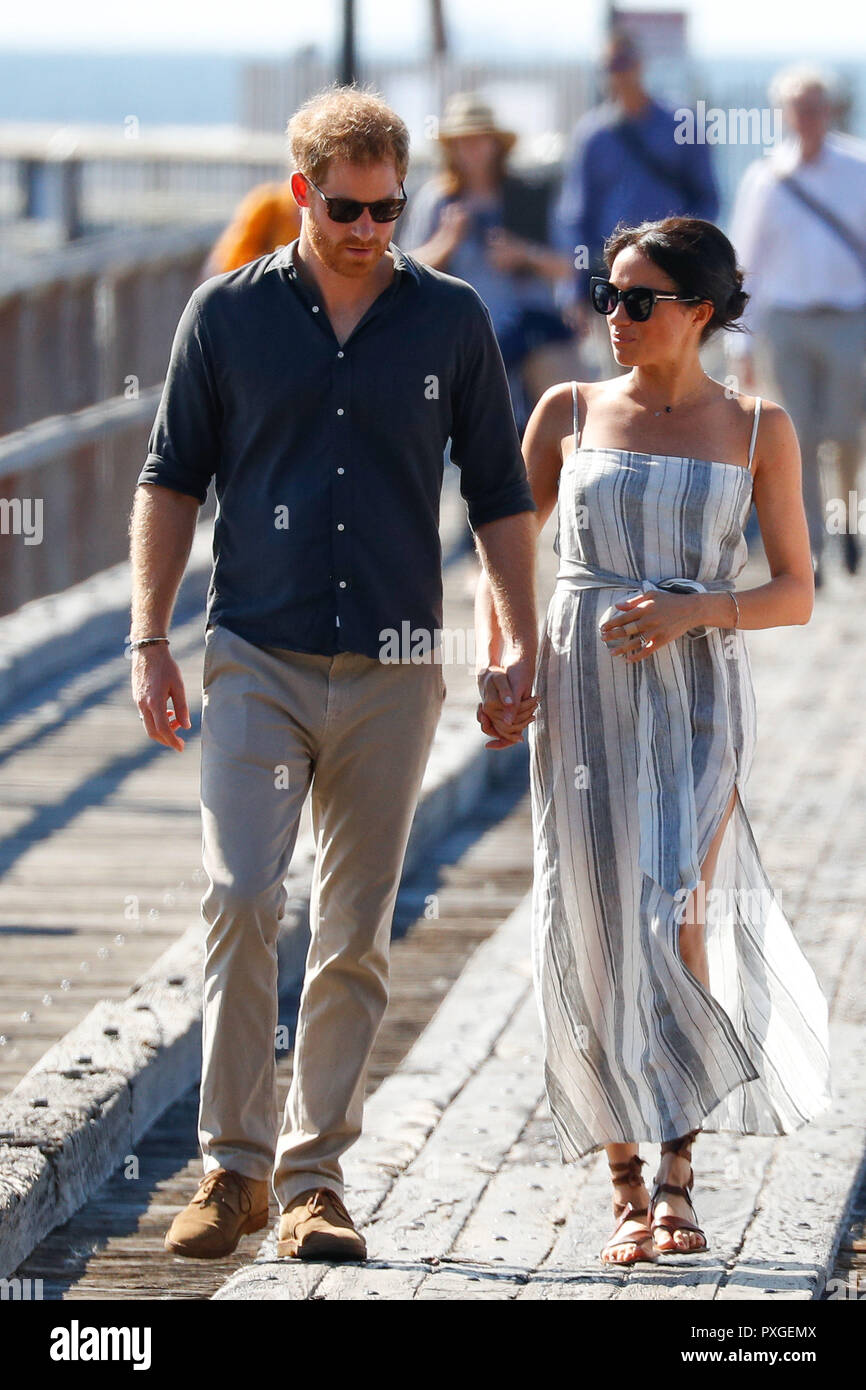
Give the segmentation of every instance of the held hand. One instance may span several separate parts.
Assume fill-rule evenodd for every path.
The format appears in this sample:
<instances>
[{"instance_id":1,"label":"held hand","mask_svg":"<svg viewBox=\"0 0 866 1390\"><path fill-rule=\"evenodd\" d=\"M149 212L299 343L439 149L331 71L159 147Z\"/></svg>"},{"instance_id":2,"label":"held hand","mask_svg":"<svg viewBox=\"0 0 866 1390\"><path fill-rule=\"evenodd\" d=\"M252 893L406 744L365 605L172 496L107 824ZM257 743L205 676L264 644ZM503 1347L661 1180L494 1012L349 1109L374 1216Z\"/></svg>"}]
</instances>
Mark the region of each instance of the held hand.
<instances>
[{"instance_id":1,"label":"held hand","mask_svg":"<svg viewBox=\"0 0 866 1390\"><path fill-rule=\"evenodd\" d=\"M516 743L524 741L523 733L528 724L533 722L538 700L528 700L515 707L512 722L506 725L501 718L502 706L478 704L476 713L482 732L493 740L484 746L497 749L511 746ZM491 716L488 709L495 715L496 723Z\"/></svg>"},{"instance_id":2,"label":"held hand","mask_svg":"<svg viewBox=\"0 0 866 1390\"><path fill-rule=\"evenodd\" d=\"M151 739L182 752L185 745L175 732L179 728L190 729L191 725L183 681L179 668L164 644L139 649L132 653L132 691L145 731Z\"/></svg>"},{"instance_id":3,"label":"held hand","mask_svg":"<svg viewBox=\"0 0 866 1390\"><path fill-rule=\"evenodd\" d=\"M498 749L512 746L517 743L523 741L523 730L517 731L507 734L500 734L495 725L484 711L484 707L479 704L476 713L482 732L489 737L491 741L485 744L485 748Z\"/></svg>"},{"instance_id":4,"label":"held hand","mask_svg":"<svg viewBox=\"0 0 866 1390\"><path fill-rule=\"evenodd\" d=\"M599 632L612 654L630 662L644 660L657 650L701 623L696 611L700 594L680 594L657 590L633 595L614 606L613 615L600 625ZM642 646L640 640L641 634L649 645Z\"/></svg>"},{"instance_id":5,"label":"held hand","mask_svg":"<svg viewBox=\"0 0 866 1390\"><path fill-rule=\"evenodd\" d=\"M533 721L539 701L531 692L531 681L535 666L522 657L506 667L488 667L478 672L478 684L481 701L476 712L482 731L494 740L485 746L491 748L503 748L523 740L523 730Z\"/></svg>"},{"instance_id":6,"label":"held hand","mask_svg":"<svg viewBox=\"0 0 866 1390\"><path fill-rule=\"evenodd\" d=\"M515 701L534 700L537 706L538 701L532 694L532 688L535 675L536 656L534 650L531 656L522 654L512 648L506 648L505 670L507 675L511 693Z\"/></svg>"}]
</instances>

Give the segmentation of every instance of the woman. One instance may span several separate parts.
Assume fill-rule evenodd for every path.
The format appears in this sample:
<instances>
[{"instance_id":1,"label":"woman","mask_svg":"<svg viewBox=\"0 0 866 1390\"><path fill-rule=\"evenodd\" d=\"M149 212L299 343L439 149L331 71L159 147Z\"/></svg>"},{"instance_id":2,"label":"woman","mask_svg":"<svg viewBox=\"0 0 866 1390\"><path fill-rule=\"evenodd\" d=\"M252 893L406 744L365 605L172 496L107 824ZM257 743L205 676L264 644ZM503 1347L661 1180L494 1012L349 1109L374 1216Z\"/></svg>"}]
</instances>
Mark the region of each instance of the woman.
<instances>
[{"instance_id":1,"label":"woman","mask_svg":"<svg viewBox=\"0 0 866 1390\"><path fill-rule=\"evenodd\" d=\"M502 661L501 636L484 579L478 601L491 669L481 674L481 726L500 747L529 733L534 840L533 969L544 1034L546 1087L563 1162L605 1147L620 1220L600 1256L620 1264L706 1249L691 1201L691 1143L700 1130L772 1135L790 1133L830 1105L826 1001L766 877L741 797L756 743L754 696L743 631L808 622L814 593L797 439L788 414L775 403L735 394L703 372L698 349L718 329L734 328L747 298L731 244L717 227L701 219L674 217L615 231L604 247L609 279L592 282L593 307L607 315L614 356L631 371L608 381L552 387L539 402L526 430L525 453L540 530L558 501L558 576L540 643L535 697L523 700L509 731L493 678ZM772 579L734 595L733 584L748 555L742 531L753 495ZM652 1195L641 1178L640 1141L662 1141L662 1155Z\"/></svg>"},{"instance_id":2,"label":"woman","mask_svg":"<svg viewBox=\"0 0 866 1390\"><path fill-rule=\"evenodd\" d=\"M444 167L414 194L396 239L402 247L426 264L465 280L478 291L488 308L510 378L516 413L525 422L529 412L522 402L524 381L532 404L549 384L561 379L564 346L571 344L572 334L555 306L552 285L573 275L571 260L548 246L550 185L524 180L508 170L508 158L517 134L499 127L491 108L472 93L456 93L449 101L437 134Z\"/></svg>"}]
</instances>

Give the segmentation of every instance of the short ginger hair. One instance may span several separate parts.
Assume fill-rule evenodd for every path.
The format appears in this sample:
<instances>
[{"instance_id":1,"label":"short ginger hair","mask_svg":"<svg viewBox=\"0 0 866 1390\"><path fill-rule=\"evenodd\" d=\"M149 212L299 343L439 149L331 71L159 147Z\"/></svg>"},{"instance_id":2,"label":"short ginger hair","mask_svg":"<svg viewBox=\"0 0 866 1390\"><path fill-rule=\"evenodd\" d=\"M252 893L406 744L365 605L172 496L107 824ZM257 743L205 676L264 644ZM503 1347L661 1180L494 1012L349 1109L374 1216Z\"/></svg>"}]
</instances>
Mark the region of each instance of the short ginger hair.
<instances>
[{"instance_id":1,"label":"short ginger hair","mask_svg":"<svg viewBox=\"0 0 866 1390\"><path fill-rule=\"evenodd\" d=\"M400 182L405 179L409 161L409 132L404 122L385 102L378 92L353 86L331 86L308 99L289 120L287 128L292 157L296 168L315 181L323 180L331 160L337 159L352 164L368 165L383 162L393 162Z\"/></svg>"}]
</instances>

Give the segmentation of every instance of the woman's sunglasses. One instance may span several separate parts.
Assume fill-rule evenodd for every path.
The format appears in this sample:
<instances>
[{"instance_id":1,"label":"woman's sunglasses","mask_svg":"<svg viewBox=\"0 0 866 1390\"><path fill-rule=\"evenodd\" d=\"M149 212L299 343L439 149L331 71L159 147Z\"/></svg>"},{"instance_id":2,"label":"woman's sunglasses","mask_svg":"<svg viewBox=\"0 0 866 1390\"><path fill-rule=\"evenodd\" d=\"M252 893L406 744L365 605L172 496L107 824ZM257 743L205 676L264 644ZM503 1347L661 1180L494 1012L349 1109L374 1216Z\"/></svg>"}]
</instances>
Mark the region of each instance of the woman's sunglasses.
<instances>
[{"instance_id":1,"label":"woman's sunglasses","mask_svg":"<svg viewBox=\"0 0 866 1390\"><path fill-rule=\"evenodd\" d=\"M687 302L700 302L700 296L685 296L673 293L661 292L650 288L636 287L621 290L602 277L595 276L590 279L590 296L593 308L598 312L608 316L615 312L617 305L621 300L630 319L635 322L645 322L651 316L656 302L660 300Z\"/></svg>"},{"instance_id":2,"label":"woman's sunglasses","mask_svg":"<svg viewBox=\"0 0 866 1390\"><path fill-rule=\"evenodd\" d=\"M325 201L329 218L336 223L348 224L354 222L360 218L365 208L369 208L372 221L379 223L395 222L401 214L408 201L401 182L401 197L376 200L372 202L366 202L339 196L328 196L305 174L305 181L310 184Z\"/></svg>"}]
</instances>

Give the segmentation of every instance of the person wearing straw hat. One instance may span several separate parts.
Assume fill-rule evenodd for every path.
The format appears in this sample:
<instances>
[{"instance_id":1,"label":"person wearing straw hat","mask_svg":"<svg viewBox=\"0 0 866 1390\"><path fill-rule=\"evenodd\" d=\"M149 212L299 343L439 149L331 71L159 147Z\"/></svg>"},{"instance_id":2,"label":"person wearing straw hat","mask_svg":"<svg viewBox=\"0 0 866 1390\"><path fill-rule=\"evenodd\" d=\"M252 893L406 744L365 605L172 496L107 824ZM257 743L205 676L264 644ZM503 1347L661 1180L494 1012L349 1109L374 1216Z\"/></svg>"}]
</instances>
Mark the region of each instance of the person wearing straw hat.
<instances>
[{"instance_id":1,"label":"person wearing straw hat","mask_svg":"<svg viewBox=\"0 0 866 1390\"><path fill-rule=\"evenodd\" d=\"M499 124L490 105L475 93L457 93L449 99L436 136L443 168L418 191L401 232L401 241L418 260L470 283L488 306L509 376L517 416L525 419L534 400L557 377L561 356L544 379L538 351L551 345L570 345L571 334L554 304L552 286L572 273L568 258L550 248L548 232L550 185L521 178L509 171L508 160L518 135Z\"/></svg>"}]
</instances>

